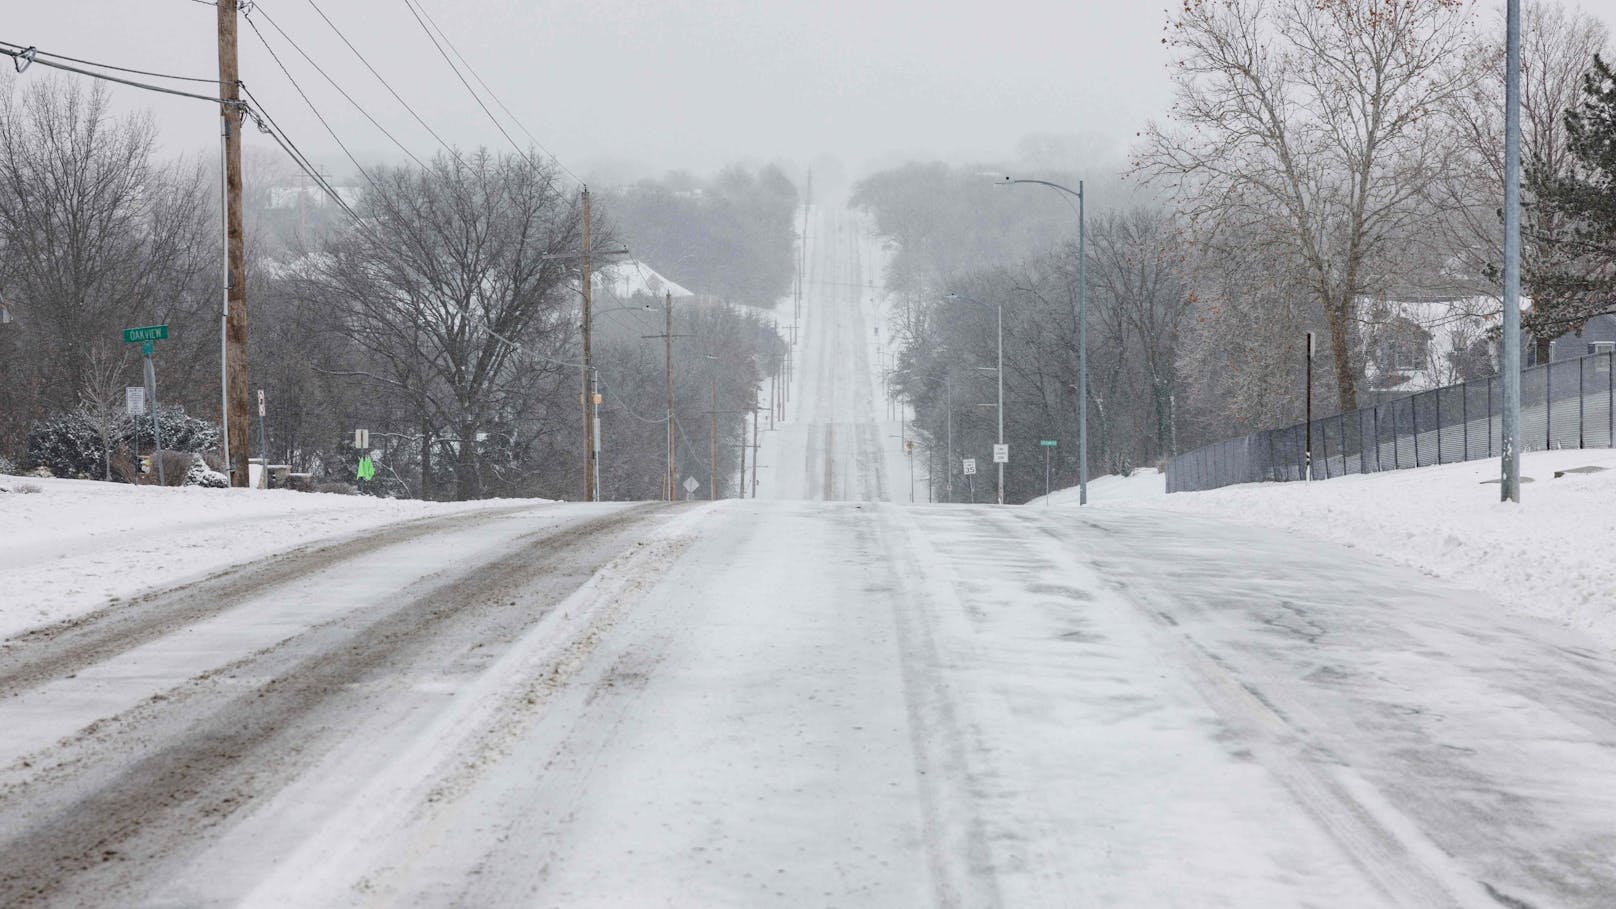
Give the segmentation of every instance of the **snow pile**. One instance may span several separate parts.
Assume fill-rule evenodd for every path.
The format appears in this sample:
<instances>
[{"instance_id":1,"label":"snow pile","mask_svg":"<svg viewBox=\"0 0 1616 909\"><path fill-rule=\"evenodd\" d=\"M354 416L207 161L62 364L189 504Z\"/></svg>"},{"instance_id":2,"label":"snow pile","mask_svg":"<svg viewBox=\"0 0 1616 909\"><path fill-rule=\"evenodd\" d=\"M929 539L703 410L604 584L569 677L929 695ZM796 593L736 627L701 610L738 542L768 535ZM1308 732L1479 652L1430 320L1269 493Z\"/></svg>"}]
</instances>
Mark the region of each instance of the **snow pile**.
<instances>
[{"instance_id":1,"label":"snow pile","mask_svg":"<svg viewBox=\"0 0 1616 909\"><path fill-rule=\"evenodd\" d=\"M1143 483L1131 477L1109 487L1122 494L1107 499L1101 479L1090 484L1090 503L1104 507L1160 509L1199 514L1243 524L1270 527L1343 544L1484 593L1509 611L1553 620L1577 630L1608 647L1616 647L1616 567L1616 452L1601 450L1527 452L1523 458L1523 502L1518 506L1499 503L1497 460L1345 477L1311 483L1248 484L1195 493L1141 495ZM1058 504L1076 503L1076 490L1063 490ZM1591 472L1554 473L1580 468L1597 468Z\"/></svg>"},{"instance_id":2,"label":"snow pile","mask_svg":"<svg viewBox=\"0 0 1616 909\"><path fill-rule=\"evenodd\" d=\"M154 588L175 586L231 566L318 541L337 539L406 520L513 504L507 500L443 503L261 490L142 486L92 481L0 476L0 490L13 494L37 488L38 495L0 494L0 638L102 607L115 598L127 599Z\"/></svg>"},{"instance_id":3,"label":"snow pile","mask_svg":"<svg viewBox=\"0 0 1616 909\"><path fill-rule=\"evenodd\" d=\"M1165 474L1155 468L1138 468L1125 476L1107 475L1092 479L1088 485L1089 503L1094 504L1115 504L1160 499L1165 493ZM1081 491L1076 486L1055 491L1046 497L1042 496L1029 501L1027 505L1078 505Z\"/></svg>"}]
</instances>

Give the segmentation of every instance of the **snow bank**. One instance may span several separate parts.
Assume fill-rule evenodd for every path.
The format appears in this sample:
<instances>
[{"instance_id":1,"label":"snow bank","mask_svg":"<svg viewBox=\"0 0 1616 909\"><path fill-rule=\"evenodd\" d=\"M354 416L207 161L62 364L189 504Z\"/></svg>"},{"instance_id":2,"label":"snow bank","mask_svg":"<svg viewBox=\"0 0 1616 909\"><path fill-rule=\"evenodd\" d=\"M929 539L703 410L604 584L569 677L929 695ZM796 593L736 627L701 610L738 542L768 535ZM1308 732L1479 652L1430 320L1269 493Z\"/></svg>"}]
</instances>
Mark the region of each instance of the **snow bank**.
<instances>
[{"instance_id":1,"label":"snow bank","mask_svg":"<svg viewBox=\"0 0 1616 909\"><path fill-rule=\"evenodd\" d=\"M498 500L458 503L436 503L357 496L235 489L141 486L81 480L0 476L0 543L0 638L91 611L116 598L126 599L156 587L175 585L234 565L321 540L334 539L410 519L511 504Z\"/></svg>"},{"instance_id":2,"label":"snow bank","mask_svg":"<svg viewBox=\"0 0 1616 909\"><path fill-rule=\"evenodd\" d=\"M1152 496L1138 475L1103 486L1105 477L1090 484L1090 502L1099 507L1160 509L1199 514L1244 524L1271 527L1339 543L1477 590L1509 611L1550 619L1580 631L1605 647L1616 648L1616 465L1616 451L1584 450L1532 452L1524 455L1522 504L1516 507L1498 502L1498 461L1489 460L1304 483L1247 484L1200 492L1166 495L1159 487ZM1076 505L1075 488L1054 495L1056 505ZM1555 477L1555 472L1584 467L1604 469Z\"/></svg>"},{"instance_id":3,"label":"snow bank","mask_svg":"<svg viewBox=\"0 0 1616 909\"><path fill-rule=\"evenodd\" d=\"M1095 478L1088 483L1089 503L1094 504L1115 504L1160 499L1165 493L1165 475L1157 468L1139 468L1124 476L1107 475ZM1039 497L1029 501L1027 505L1078 505L1081 491L1076 486L1055 491L1046 497Z\"/></svg>"}]
</instances>

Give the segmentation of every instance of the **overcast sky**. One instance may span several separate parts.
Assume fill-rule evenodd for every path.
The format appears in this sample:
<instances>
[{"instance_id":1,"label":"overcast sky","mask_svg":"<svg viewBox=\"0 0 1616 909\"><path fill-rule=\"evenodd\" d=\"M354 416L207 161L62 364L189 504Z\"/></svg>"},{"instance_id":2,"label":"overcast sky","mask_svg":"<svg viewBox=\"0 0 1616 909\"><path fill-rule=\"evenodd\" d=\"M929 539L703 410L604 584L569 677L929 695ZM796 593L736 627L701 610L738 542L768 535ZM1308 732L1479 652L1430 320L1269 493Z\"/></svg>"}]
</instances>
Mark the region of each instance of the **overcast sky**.
<instances>
[{"instance_id":1,"label":"overcast sky","mask_svg":"<svg viewBox=\"0 0 1616 909\"><path fill-rule=\"evenodd\" d=\"M679 168L705 172L737 160L805 164L832 155L855 172L912 157L963 160L1005 158L1029 134L1075 135L1121 159L1135 132L1169 102L1160 0L418 0L545 148L588 178L607 181ZM437 144L363 67L315 12L317 3L422 118L453 144L509 147L436 51L403 0L260 0L252 19L338 134L363 161L402 160L402 154L294 50L270 23L272 19L407 148L425 159ZM76 57L185 75L217 76L215 9L199 0L55 0L49 3L7 3L0 39ZM338 174L352 169L245 22L241 34L242 79L299 145ZM216 149L217 120L205 104L119 88L118 105L152 110L169 151ZM1616 0L1598 0L1583 6L1616 21ZM249 136L249 145L268 146L267 137Z\"/></svg>"}]
</instances>

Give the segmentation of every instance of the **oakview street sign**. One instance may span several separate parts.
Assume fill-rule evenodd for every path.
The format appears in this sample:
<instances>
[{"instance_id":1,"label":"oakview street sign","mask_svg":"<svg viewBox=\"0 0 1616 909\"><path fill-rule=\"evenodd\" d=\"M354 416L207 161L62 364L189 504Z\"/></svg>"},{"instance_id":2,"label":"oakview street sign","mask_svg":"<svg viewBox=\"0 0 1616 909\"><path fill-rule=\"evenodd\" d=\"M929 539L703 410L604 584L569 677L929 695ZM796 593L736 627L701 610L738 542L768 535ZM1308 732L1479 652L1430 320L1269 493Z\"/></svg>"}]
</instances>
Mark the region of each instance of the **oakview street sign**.
<instances>
[{"instance_id":1,"label":"oakview street sign","mask_svg":"<svg viewBox=\"0 0 1616 909\"><path fill-rule=\"evenodd\" d=\"M1044 447L1057 447L1057 440L1040 440L1040 445Z\"/></svg>"},{"instance_id":2,"label":"oakview street sign","mask_svg":"<svg viewBox=\"0 0 1616 909\"><path fill-rule=\"evenodd\" d=\"M124 343L134 343L168 339L168 325L160 325L123 329L123 336Z\"/></svg>"}]
</instances>

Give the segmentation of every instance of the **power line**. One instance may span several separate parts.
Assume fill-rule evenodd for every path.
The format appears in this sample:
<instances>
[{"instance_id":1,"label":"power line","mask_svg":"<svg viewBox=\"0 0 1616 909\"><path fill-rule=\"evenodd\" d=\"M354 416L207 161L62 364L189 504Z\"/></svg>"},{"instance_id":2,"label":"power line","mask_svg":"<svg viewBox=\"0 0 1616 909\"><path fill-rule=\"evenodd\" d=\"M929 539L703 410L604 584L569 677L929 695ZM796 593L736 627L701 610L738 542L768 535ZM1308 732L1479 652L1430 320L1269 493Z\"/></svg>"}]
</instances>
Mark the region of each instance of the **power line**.
<instances>
[{"instance_id":1,"label":"power line","mask_svg":"<svg viewBox=\"0 0 1616 909\"><path fill-rule=\"evenodd\" d=\"M433 129L375 68L329 17L320 8L313 0L308 0L309 4L370 72L411 115L447 152L458 159L460 154Z\"/></svg>"},{"instance_id":2,"label":"power line","mask_svg":"<svg viewBox=\"0 0 1616 909\"><path fill-rule=\"evenodd\" d=\"M218 84L218 78L193 77L129 68L42 51L35 49L36 55L94 67L101 69L143 76L188 82ZM22 46L8 42L0 42L1 44L21 50L28 50Z\"/></svg>"},{"instance_id":3,"label":"power line","mask_svg":"<svg viewBox=\"0 0 1616 909\"><path fill-rule=\"evenodd\" d=\"M240 87L252 105L247 111L264 131L287 153L301 170L363 229L363 223L357 214L314 166L312 160L286 135L284 130L251 91L244 84ZM263 121L268 123L267 129Z\"/></svg>"},{"instance_id":4,"label":"power line","mask_svg":"<svg viewBox=\"0 0 1616 909\"><path fill-rule=\"evenodd\" d=\"M247 23L271 57L316 118L364 179L374 187L376 182L359 162L348 147L341 139L299 84L250 18Z\"/></svg>"},{"instance_id":5,"label":"power line","mask_svg":"<svg viewBox=\"0 0 1616 909\"><path fill-rule=\"evenodd\" d=\"M526 136L558 166L580 184L585 182L573 172L530 131L525 125L505 104L458 50L452 41L431 16L424 4L419 7L421 13L443 39L450 49L499 107L504 111Z\"/></svg>"},{"instance_id":6,"label":"power line","mask_svg":"<svg viewBox=\"0 0 1616 909\"><path fill-rule=\"evenodd\" d=\"M19 74L35 64L145 90L204 101L214 104L228 103L216 96L208 96L118 77L40 58L43 54L32 46L25 47L7 42L0 42L0 55L11 57L15 61L28 61L16 63ZM23 48L19 50L11 50L6 47ZM89 64L97 67L101 64Z\"/></svg>"},{"instance_id":7,"label":"power line","mask_svg":"<svg viewBox=\"0 0 1616 909\"><path fill-rule=\"evenodd\" d=\"M344 89L265 12L261 10L254 10L260 15L340 94L374 126L406 155L424 170L429 170L428 166L381 124ZM253 16L242 16L268 50L269 45L253 21ZM277 63L285 73L286 67L276 58ZM270 52L273 57L275 53L271 48ZM288 71L286 76L291 77Z\"/></svg>"},{"instance_id":8,"label":"power line","mask_svg":"<svg viewBox=\"0 0 1616 909\"><path fill-rule=\"evenodd\" d=\"M480 95L470 84L433 32L436 22L431 28L423 18L424 8L418 11L415 3L410 0L402 0L429 39L462 84L510 145L520 154L531 159L529 155L514 139L488 107ZM557 156L545 149L512 114L512 119L556 165L581 185L585 182L562 163ZM495 101L509 116L509 110L486 85L460 53L455 49L455 55L461 59L467 71L471 73ZM444 33L438 28L438 35L442 35L444 43L452 44ZM430 15L425 18L430 21Z\"/></svg>"}]
</instances>

